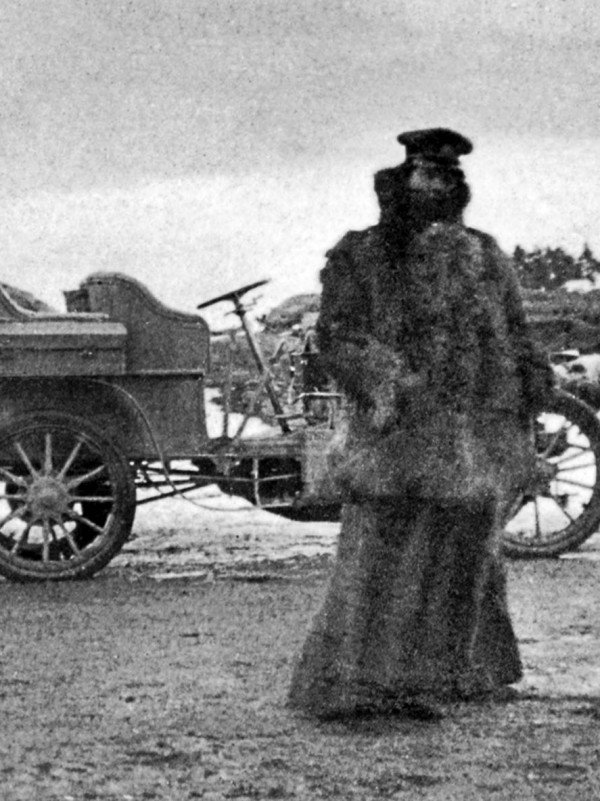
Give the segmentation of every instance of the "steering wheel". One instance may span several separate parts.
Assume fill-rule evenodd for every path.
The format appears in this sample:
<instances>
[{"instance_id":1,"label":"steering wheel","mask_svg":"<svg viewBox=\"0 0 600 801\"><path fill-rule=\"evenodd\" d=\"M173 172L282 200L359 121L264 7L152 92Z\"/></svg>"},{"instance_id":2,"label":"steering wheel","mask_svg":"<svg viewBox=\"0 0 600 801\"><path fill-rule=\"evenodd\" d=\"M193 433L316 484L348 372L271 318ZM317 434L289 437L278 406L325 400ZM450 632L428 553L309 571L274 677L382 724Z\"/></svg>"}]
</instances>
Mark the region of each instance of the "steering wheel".
<instances>
[{"instance_id":1,"label":"steering wheel","mask_svg":"<svg viewBox=\"0 0 600 801\"><path fill-rule=\"evenodd\" d=\"M201 309L220 302L229 300L235 302L239 300L243 295L250 291L258 288L268 283L270 279L264 279L229 292L197 305L196 309Z\"/></svg>"}]
</instances>

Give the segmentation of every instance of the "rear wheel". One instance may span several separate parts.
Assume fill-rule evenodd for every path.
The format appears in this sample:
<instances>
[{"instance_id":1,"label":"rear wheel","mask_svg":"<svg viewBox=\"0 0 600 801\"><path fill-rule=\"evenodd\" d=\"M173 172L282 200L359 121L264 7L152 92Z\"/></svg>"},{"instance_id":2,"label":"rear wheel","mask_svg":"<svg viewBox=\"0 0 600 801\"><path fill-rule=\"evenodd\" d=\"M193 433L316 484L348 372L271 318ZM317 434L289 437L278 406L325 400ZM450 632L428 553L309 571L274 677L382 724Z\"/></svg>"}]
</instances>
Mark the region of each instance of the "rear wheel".
<instances>
[{"instance_id":1,"label":"rear wheel","mask_svg":"<svg viewBox=\"0 0 600 801\"><path fill-rule=\"evenodd\" d=\"M566 392L557 392L554 398L538 416L535 429L537 462L529 483L503 533L503 547L508 556L524 558L552 557L576 548L597 531L600 521L600 422L590 406Z\"/></svg>"},{"instance_id":2,"label":"rear wheel","mask_svg":"<svg viewBox=\"0 0 600 801\"><path fill-rule=\"evenodd\" d=\"M82 418L57 412L28 414L0 428L0 573L8 578L22 581L75 579L89 577L106 565L118 552L130 534L135 512L135 485L127 459L97 428Z\"/></svg>"}]
</instances>

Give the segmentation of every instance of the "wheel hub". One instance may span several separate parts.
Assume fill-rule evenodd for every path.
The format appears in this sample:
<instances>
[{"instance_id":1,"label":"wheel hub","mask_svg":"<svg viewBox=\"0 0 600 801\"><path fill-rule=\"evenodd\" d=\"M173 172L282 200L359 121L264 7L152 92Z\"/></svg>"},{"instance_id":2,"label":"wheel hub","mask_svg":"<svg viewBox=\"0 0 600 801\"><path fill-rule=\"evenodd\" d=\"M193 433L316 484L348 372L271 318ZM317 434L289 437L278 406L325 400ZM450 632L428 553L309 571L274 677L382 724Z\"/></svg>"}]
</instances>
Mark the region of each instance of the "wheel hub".
<instances>
[{"instance_id":1,"label":"wheel hub","mask_svg":"<svg viewBox=\"0 0 600 801\"><path fill-rule=\"evenodd\" d=\"M27 498L28 505L34 518L46 518L50 517L57 518L64 513L68 508L69 493L61 482L55 478L47 476L43 476L34 480L28 489Z\"/></svg>"},{"instance_id":2,"label":"wheel hub","mask_svg":"<svg viewBox=\"0 0 600 801\"><path fill-rule=\"evenodd\" d=\"M550 484L555 478L558 471L557 466L551 463L545 457L537 457L533 473L530 483L527 489L527 494L533 497L538 496L546 496L550 494Z\"/></svg>"}]
</instances>

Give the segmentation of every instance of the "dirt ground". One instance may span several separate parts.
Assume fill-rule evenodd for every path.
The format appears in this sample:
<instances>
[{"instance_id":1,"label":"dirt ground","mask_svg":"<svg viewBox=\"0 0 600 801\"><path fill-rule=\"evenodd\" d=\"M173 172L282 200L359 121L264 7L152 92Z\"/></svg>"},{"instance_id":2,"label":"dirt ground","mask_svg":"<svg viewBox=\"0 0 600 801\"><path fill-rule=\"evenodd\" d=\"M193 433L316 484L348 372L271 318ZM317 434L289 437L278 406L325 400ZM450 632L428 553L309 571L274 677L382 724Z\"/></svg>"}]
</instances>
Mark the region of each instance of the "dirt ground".
<instances>
[{"instance_id":1,"label":"dirt ground","mask_svg":"<svg viewBox=\"0 0 600 801\"><path fill-rule=\"evenodd\" d=\"M212 509L201 509L177 500L139 508L134 539L114 562L92 581L64 584L28 585L0 583L3 646L0 669L0 800L13 801L247 799L430 799L438 801L600 800L600 537L591 538L577 558L509 564L510 600L526 670L519 700L505 704L473 704L448 707L441 723L417 723L394 718L320 724L287 710L284 700L294 657L324 593L337 531L336 524L292 523L216 496L203 499Z\"/></svg>"}]
</instances>

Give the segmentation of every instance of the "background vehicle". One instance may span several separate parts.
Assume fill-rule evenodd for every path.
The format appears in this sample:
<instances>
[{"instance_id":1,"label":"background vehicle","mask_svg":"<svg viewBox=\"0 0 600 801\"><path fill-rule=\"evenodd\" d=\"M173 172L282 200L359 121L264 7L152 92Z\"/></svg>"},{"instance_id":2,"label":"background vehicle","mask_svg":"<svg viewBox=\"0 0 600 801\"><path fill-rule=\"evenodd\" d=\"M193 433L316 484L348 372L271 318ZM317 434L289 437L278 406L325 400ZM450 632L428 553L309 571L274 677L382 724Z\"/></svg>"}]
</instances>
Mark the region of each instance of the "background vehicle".
<instances>
[{"instance_id":1,"label":"background vehicle","mask_svg":"<svg viewBox=\"0 0 600 801\"><path fill-rule=\"evenodd\" d=\"M536 468L527 488L504 532L504 548L510 556L529 558L555 556L576 548L598 530L600 519L598 432L598 410L600 406L600 386L571 378L561 367L578 353L600 353L600 293L576 294L561 290L550 291L532 290L523 292L525 309L532 332L540 347L546 351L557 372L557 383L563 388L557 394L553 405L538 416L535 433L538 457Z\"/></svg>"},{"instance_id":2,"label":"background vehicle","mask_svg":"<svg viewBox=\"0 0 600 801\"><path fill-rule=\"evenodd\" d=\"M304 391L288 386L288 402L284 408L268 365L247 319L243 296L266 282L254 283L205 303L231 302L241 322L258 377L243 416L230 411L231 381L222 387L221 431L211 436L207 428L207 384L212 365L209 330L202 316L182 313L163 306L141 283L118 273L93 274L74 292L66 293L68 312L61 314L27 312L13 303L6 292L0 291L0 574L16 580L50 580L89 577L99 570L119 551L131 532L137 496L141 504L215 483L228 492L244 496L260 507L290 516L332 519L339 510L339 501L323 482L324 443L333 433L336 394ZM270 400L273 419L254 434L250 425L257 403L264 393ZM308 359L307 342L302 343L305 353L287 354L290 366ZM311 400L329 407L325 415L311 413Z\"/></svg>"}]
</instances>

